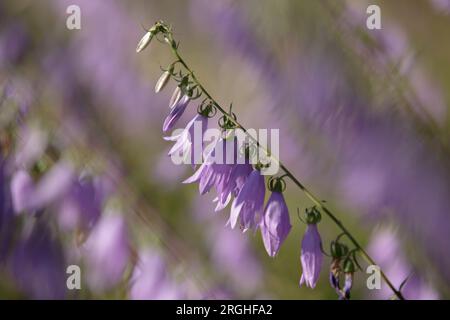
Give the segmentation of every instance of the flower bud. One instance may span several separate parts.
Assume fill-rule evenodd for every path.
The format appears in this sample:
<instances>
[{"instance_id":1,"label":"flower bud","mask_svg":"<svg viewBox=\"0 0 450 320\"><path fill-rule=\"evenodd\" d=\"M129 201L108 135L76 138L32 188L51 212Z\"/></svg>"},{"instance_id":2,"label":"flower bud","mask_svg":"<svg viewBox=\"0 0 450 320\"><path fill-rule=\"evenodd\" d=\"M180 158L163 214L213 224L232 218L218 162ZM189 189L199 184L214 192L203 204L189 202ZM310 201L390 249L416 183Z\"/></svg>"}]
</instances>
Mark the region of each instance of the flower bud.
<instances>
[{"instance_id":1,"label":"flower bud","mask_svg":"<svg viewBox=\"0 0 450 320\"><path fill-rule=\"evenodd\" d=\"M350 299L350 295L353 283L353 273L345 273L345 282L344 287L342 291L343 297L342 295L342 299L348 300Z\"/></svg>"},{"instance_id":2,"label":"flower bud","mask_svg":"<svg viewBox=\"0 0 450 320\"><path fill-rule=\"evenodd\" d=\"M339 276L341 272L340 265L340 260L338 259L333 259L330 266L330 270L329 277L330 283L333 288L338 291L340 290Z\"/></svg>"},{"instance_id":3,"label":"flower bud","mask_svg":"<svg viewBox=\"0 0 450 320\"><path fill-rule=\"evenodd\" d=\"M336 241L332 241L331 244L331 253L333 258L335 258L339 259L346 255L348 251L348 250L347 246L340 243Z\"/></svg>"},{"instance_id":4,"label":"flower bud","mask_svg":"<svg viewBox=\"0 0 450 320\"><path fill-rule=\"evenodd\" d=\"M343 267L344 273L354 273L355 271L355 266L352 260L353 259L347 258L344 262Z\"/></svg>"},{"instance_id":5,"label":"flower bud","mask_svg":"<svg viewBox=\"0 0 450 320\"><path fill-rule=\"evenodd\" d=\"M143 50L148 46L151 41L153 37L153 33L152 31L148 31L141 39L138 44L136 50L137 53L141 52Z\"/></svg>"},{"instance_id":6,"label":"flower bud","mask_svg":"<svg viewBox=\"0 0 450 320\"><path fill-rule=\"evenodd\" d=\"M172 95L169 103L169 107L172 109L178 102L181 98L182 94L181 90L179 86L177 86Z\"/></svg>"},{"instance_id":7,"label":"flower bud","mask_svg":"<svg viewBox=\"0 0 450 320\"><path fill-rule=\"evenodd\" d=\"M158 80L155 86L155 93L157 93L161 91L165 86L168 82L169 78L170 80L170 75L171 75L169 71L165 71Z\"/></svg>"}]
</instances>

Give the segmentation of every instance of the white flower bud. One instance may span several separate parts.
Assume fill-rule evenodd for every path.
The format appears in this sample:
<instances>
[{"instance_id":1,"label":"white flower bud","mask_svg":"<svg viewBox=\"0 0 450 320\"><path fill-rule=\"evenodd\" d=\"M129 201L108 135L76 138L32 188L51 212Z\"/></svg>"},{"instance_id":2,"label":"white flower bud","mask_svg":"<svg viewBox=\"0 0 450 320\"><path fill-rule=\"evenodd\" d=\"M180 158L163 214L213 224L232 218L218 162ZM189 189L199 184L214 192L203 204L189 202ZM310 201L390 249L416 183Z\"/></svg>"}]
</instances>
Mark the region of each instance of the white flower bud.
<instances>
[{"instance_id":1,"label":"white flower bud","mask_svg":"<svg viewBox=\"0 0 450 320\"><path fill-rule=\"evenodd\" d=\"M170 73L169 71L165 71L160 77L157 82L155 86L155 93L157 93L161 91L165 86L170 78Z\"/></svg>"},{"instance_id":2,"label":"white flower bud","mask_svg":"<svg viewBox=\"0 0 450 320\"><path fill-rule=\"evenodd\" d=\"M169 103L169 107L172 108L176 105L181 98L182 94L180 87L177 86L173 93Z\"/></svg>"},{"instance_id":3,"label":"white flower bud","mask_svg":"<svg viewBox=\"0 0 450 320\"><path fill-rule=\"evenodd\" d=\"M153 36L153 32L149 31L141 38L141 39L138 44L136 50L137 54L138 53L145 49L149 44L150 43Z\"/></svg>"}]
</instances>

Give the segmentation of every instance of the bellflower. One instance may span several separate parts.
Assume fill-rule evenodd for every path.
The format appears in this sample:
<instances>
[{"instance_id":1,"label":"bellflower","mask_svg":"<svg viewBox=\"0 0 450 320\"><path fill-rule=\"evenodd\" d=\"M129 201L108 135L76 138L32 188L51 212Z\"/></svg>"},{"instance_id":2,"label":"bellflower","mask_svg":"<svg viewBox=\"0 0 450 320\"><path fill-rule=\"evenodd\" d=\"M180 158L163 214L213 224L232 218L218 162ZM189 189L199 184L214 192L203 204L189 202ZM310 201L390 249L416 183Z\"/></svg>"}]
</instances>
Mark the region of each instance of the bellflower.
<instances>
[{"instance_id":1,"label":"bellflower","mask_svg":"<svg viewBox=\"0 0 450 320\"><path fill-rule=\"evenodd\" d=\"M134 269L131 280L132 285L129 294L130 298L134 300L145 300L149 299L156 300L166 300L179 299L183 297L183 293L172 279L167 271L167 265L162 256L158 252L148 249L140 252L139 255L139 261Z\"/></svg>"},{"instance_id":2,"label":"bellflower","mask_svg":"<svg viewBox=\"0 0 450 320\"><path fill-rule=\"evenodd\" d=\"M169 114L166 118L163 125L163 131L166 132L172 129L175 125L184 112L186 108L190 101L190 97L187 95L185 95L174 105Z\"/></svg>"},{"instance_id":3,"label":"bellflower","mask_svg":"<svg viewBox=\"0 0 450 320\"><path fill-rule=\"evenodd\" d=\"M226 163L227 155L227 151L234 147L236 139L232 138L224 139L222 138L217 141L215 147L209 152L204 161L197 171L182 183L188 183L199 182L199 190L202 195L210 191L212 187L216 187L219 196L227 190L226 187L232 173L234 167L236 166L235 161L230 164ZM216 157L223 157L218 161L221 163L217 163Z\"/></svg>"},{"instance_id":4,"label":"bellflower","mask_svg":"<svg viewBox=\"0 0 450 320\"><path fill-rule=\"evenodd\" d=\"M342 299L348 300L349 298L350 300L350 292L352 287L353 281L353 273L345 273L345 278L344 287L342 290Z\"/></svg>"},{"instance_id":5,"label":"bellflower","mask_svg":"<svg viewBox=\"0 0 450 320\"><path fill-rule=\"evenodd\" d=\"M301 261L303 272L300 281L300 286L304 283L311 288L315 287L319 277L323 259L321 238L316 223L309 223L308 225L302 241L301 257Z\"/></svg>"},{"instance_id":6,"label":"bellflower","mask_svg":"<svg viewBox=\"0 0 450 320\"><path fill-rule=\"evenodd\" d=\"M93 227L100 217L102 204L102 199L99 188L94 183L91 179L85 179L82 181L75 181L69 192L64 196L59 205L58 210L59 211L58 218L59 223L64 229L69 230L77 229L84 231L89 231Z\"/></svg>"},{"instance_id":7,"label":"bellflower","mask_svg":"<svg viewBox=\"0 0 450 320\"><path fill-rule=\"evenodd\" d=\"M213 200L218 203L214 211L219 211L223 209L227 206L230 201L232 196L238 195L245 181L251 172L253 167L249 164L236 164L233 168L231 172L230 177L226 180L222 181L216 188L218 196Z\"/></svg>"},{"instance_id":8,"label":"bellflower","mask_svg":"<svg viewBox=\"0 0 450 320\"><path fill-rule=\"evenodd\" d=\"M259 171L255 169L250 174L236 198L233 200L229 222L232 228L234 228L239 220L244 231L250 229L252 229L260 223L264 203L265 193L265 183L264 178Z\"/></svg>"},{"instance_id":9,"label":"bellflower","mask_svg":"<svg viewBox=\"0 0 450 320\"><path fill-rule=\"evenodd\" d=\"M350 293L353 283L353 275L355 271L355 266L353 261L351 258L347 258L344 262L344 272L345 278L344 287L342 290L341 297L339 298L347 300L350 299Z\"/></svg>"},{"instance_id":10,"label":"bellflower","mask_svg":"<svg viewBox=\"0 0 450 320\"><path fill-rule=\"evenodd\" d=\"M64 299L66 288L66 273L65 275L66 263L64 253L60 244L48 225L49 221L43 221L40 216L33 226L31 230L27 230L23 236L15 246L12 256L11 270L14 280L21 292L25 294L28 298L37 299Z\"/></svg>"},{"instance_id":11,"label":"bellflower","mask_svg":"<svg viewBox=\"0 0 450 320\"><path fill-rule=\"evenodd\" d=\"M128 231L125 221L121 215L117 214L108 214L103 216L96 225L84 246L87 266L89 271L87 275L88 283L92 290L98 292L102 292L111 288L118 284L122 278L130 257L130 252L128 240Z\"/></svg>"},{"instance_id":12,"label":"bellflower","mask_svg":"<svg viewBox=\"0 0 450 320\"><path fill-rule=\"evenodd\" d=\"M187 125L180 134L169 137L165 137L164 139L170 141L175 141L175 143L169 151L168 155L171 156L181 151L184 157L191 157L191 164L195 166L197 158L199 155L201 160L203 141L200 145L200 147L195 145L196 133L195 127L200 125L200 136L199 140L202 141L204 133L207 127L208 118L198 113Z\"/></svg>"},{"instance_id":13,"label":"bellflower","mask_svg":"<svg viewBox=\"0 0 450 320\"><path fill-rule=\"evenodd\" d=\"M281 245L286 238L291 228L290 219L288 209L283 196L280 180L275 183L275 187L266 205L263 217L260 223L260 228L265 248L270 257L274 257L279 250Z\"/></svg>"}]
</instances>

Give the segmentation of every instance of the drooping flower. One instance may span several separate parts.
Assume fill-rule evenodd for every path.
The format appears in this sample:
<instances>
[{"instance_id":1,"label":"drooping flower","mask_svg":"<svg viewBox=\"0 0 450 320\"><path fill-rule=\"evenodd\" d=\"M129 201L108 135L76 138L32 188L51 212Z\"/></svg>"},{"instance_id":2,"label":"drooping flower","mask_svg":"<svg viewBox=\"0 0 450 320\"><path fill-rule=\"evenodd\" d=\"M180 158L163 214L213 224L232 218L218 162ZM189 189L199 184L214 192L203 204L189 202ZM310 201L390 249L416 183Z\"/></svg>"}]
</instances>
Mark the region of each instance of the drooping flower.
<instances>
[{"instance_id":1,"label":"drooping flower","mask_svg":"<svg viewBox=\"0 0 450 320\"><path fill-rule=\"evenodd\" d=\"M166 118L163 125L163 132L166 132L172 129L175 125L184 112L186 108L190 101L190 97L187 95L185 95L174 105L169 114Z\"/></svg>"},{"instance_id":2,"label":"drooping flower","mask_svg":"<svg viewBox=\"0 0 450 320\"><path fill-rule=\"evenodd\" d=\"M37 299L64 299L66 288L66 276L65 272L66 266L64 253L58 240L48 226L49 222L41 220L44 217L39 217L30 231L25 234L16 245L13 251L11 268L13 277L18 287L28 298Z\"/></svg>"},{"instance_id":3,"label":"drooping flower","mask_svg":"<svg viewBox=\"0 0 450 320\"><path fill-rule=\"evenodd\" d=\"M260 224L261 233L265 248L270 257L274 257L278 252L282 244L286 238L291 228L289 212L282 193L282 184L280 179L277 179L272 189L272 193L266 205L263 217Z\"/></svg>"},{"instance_id":4,"label":"drooping flower","mask_svg":"<svg viewBox=\"0 0 450 320\"><path fill-rule=\"evenodd\" d=\"M329 278L330 284L332 288L336 290L336 292L340 292L340 285L339 276L341 272L340 263L340 259L334 257L330 265Z\"/></svg>"},{"instance_id":5,"label":"drooping flower","mask_svg":"<svg viewBox=\"0 0 450 320\"><path fill-rule=\"evenodd\" d=\"M125 221L121 215L114 213L110 213L103 216L96 225L84 246L84 250L86 258L86 264L88 268L87 278L90 288L96 292L103 292L117 285L122 278L130 257L130 250L128 240L128 231Z\"/></svg>"},{"instance_id":6,"label":"drooping flower","mask_svg":"<svg viewBox=\"0 0 450 320\"><path fill-rule=\"evenodd\" d=\"M344 287L342 290L340 299L342 299L346 300L350 299L350 292L352 287L353 281L353 275L355 271L355 266L353 261L349 256L344 262L344 272L345 278Z\"/></svg>"},{"instance_id":7,"label":"drooping flower","mask_svg":"<svg viewBox=\"0 0 450 320\"><path fill-rule=\"evenodd\" d=\"M182 183L190 183L199 182L199 191L202 195L210 191L212 187L216 187L219 195L223 193L232 173L233 169L236 165L236 161L228 161L227 151L229 155L231 149L235 155L235 138L229 138L227 139L221 138L217 140L214 148L207 154L204 161L194 174Z\"/></svg>"},{"instance_id":8,"label":"drooping flower","mask_svg":"<svg viewBox=\"0 0 450 320\"><path fill-rule=\"evenodd\" d=\"M102 199L99 188L94 183L93 179L84 179L75 181L67 194L62 198L58 208L58 220L61 227L67 230L72 230L77 229L80 231L90 231L99 218L101 213Z\"/></svg>"},{"instance_id":9,"label":"drooping flower","mask_svg":"<svg viewBox=\"0 0 450 320\"><path fill-rule=\"evenodd\" d=\"M339 297L342 297L341 287L340 280L340 276L342 272L341 263L343 257L347 255L348 251L348 247L341 243L336 240L331 242L330 248L332 259L330 266L329 278L330 284L335 290Z\"/></svg>"},{"instance_id":10,"label":"drooping flower","mask_svg":"<svg viewBox=\"0 0 450 320\"><path fill-rule=\"evenodd\" d=\"M302 240L301 259L302 270L303 270L300 281L300 286L304 283L311 288L315 287L319 277L323 259L321 238L317 226L317 222L308 223L307 229Z\"/></svg>"},{"instance_id":11,"label":"drooping flower","mask_svg":"<svg viewBox=\"0 0 450 320\"><path fill-rule=\"evenodd\" d=\"M353 281L353 273L345 273L345 281L343 290L342 294L343 294L342 298L346 300L350 299L350 292L352 287Z\"/></svg>"},{"instance_id":12,"label":"drooping flower","mask_svg":"<svg viewBox=\"0 0 450 320\"><path fill-rule=\"evenodd\" d=\"M234 229L239 220L239 222L244 231L252 229L260 223L264 203L265 193L265 181L259 170L254 169L250 174L236 198L234 200L232 204L229 222L232 228Z\"/></svg>"},{"instance_id":13,"label":"drooping flower","mask_svg":"<svg viewBox=\"0 0 450 320\"><path fill-rule=\"evenodd\" d=\"M183 297L182 291L170 277L167 271L167 266L161 255L157 252L153 250L148 249L139 253L139 261L133 272L131 280L132 285L129 294L131 299L138 300L145 300L149 299L156 300L166 300L179 299Z\"/></svg>"},{"instance_id":14,"label":"drooping flower","mask_svg":"<svg viewBox=\"0 0 450 320\"><path fill-rule=\"evenodd\" d=\"M236 164L233 168L229 177L227 180L223 180L220 184L216 186L217 193L217 197L212 201L217 202L215 210L216 212L221 210L225 208L231 200L232 196L237 196L239 193L245 181L251 172L253 167L249 164Z\"/></svg>"},{"instance_id":15,"label":"drooping flower","mask_svg":"<svg viewBox=\"0 0 450 320\"><path fill-rule=\"evenodd\" d=\"M180 134L169 137L165 137L164 139L170 141L175 141L175 143L169 151L168 155L171 156L181 151L185 159L190 158L191 163L193 166L202 160L203 138L205 130L206 132L207 126L208 118L198 113L187 125L185 129L182 130ZM195 141L200 141L200 144L196 144ZM195 136L199 134L199 137Z\"/></svg>"}]
</instances>

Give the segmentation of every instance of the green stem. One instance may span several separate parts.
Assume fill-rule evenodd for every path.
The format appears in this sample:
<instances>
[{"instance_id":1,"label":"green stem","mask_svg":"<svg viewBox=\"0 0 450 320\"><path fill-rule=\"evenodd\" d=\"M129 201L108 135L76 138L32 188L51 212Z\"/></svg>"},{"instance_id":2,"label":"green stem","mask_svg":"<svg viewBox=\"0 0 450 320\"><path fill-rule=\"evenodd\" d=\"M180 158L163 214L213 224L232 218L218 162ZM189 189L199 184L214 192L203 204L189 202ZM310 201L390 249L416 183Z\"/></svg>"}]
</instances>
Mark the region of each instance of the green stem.
<instances>
[{"instance_id":1,"label":"green stem","mask_svg":"<svg viewBox=\"0 0 450 320\"><path fill-rule=\"evenodd\" d=\"M271 158L274 159L285 173L292 181L296 185L303 191L305 195L327 215L348 238L357 249L365 260L372 265L377 265L373 259L364 249L338 218L310 191L301 183L281 161L271 154L269 149L262 146L260 144L253 136L248 134L246 129L235 119L219 105L216 101L203 86L189 67L180 55L177 48L173 47L174 40L171 33L168 33L169 45L174 55L175 55L179 62L186 70L190 75L192 79L205 95L223 115L227 115L230 120L234 123L236 127L244 131L249 138ZM393 292L398 299L404 300L402 293L398 290L395 287L384 272L380 269L381 276L385 282Z\"/></svg>"}]
</instances>

